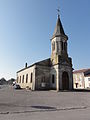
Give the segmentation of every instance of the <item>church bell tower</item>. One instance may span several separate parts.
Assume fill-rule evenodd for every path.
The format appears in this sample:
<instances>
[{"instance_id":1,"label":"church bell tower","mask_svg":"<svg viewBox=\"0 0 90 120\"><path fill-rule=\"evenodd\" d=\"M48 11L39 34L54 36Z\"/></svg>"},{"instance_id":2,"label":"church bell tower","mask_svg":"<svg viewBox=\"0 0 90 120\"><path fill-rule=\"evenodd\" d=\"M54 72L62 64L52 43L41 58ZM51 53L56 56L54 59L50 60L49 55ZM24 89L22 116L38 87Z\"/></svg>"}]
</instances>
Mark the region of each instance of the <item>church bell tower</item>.
<instances>
[{"instance_id":1,"label":"church bell tower","mask_svg":"<svg viewBox=\"0 0 90 120\"><path fill-rule=\"evenodd\" d=\"M67 44L68 38L64 31L60 18L60 16L58 13L58 17L55 29L53 35L51 39L51 65L52 63L51 72L51 76L55 75L54 76L55 80L55 84L51 84L51 86L52 88L58 90L56 91L63 90L72 90L73 88L73 77L72 70L73 72L72 65L72 57L71 59L68 55ZM54 78L52 77L51 77L52 79Z\"/></svg>"},{"instance_id":2,"label":"church bell tower","mask_svg":"<svg viewBox=\"0 0 90 120\"><path fill-rule=\"evenodd\" d=\"M58 17L56 25L55 30L51 39L51 60L53 64L57 64L59 61L60 57L64 58L65 59L69 58L68 57L67 48L67 42L68 38L66 34L65 36L65 33L60 19L60 15L58 15Z\"/></svg>"}]
</instances>

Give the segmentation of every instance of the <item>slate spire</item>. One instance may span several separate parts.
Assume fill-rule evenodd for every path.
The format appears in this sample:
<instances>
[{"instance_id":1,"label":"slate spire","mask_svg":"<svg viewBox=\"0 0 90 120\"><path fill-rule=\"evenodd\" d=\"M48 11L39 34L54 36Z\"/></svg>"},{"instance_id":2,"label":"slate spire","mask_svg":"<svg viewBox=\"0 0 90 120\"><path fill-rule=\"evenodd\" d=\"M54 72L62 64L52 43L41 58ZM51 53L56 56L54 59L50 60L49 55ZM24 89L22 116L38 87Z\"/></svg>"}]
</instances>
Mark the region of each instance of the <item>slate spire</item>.
<instances>
[{"instance_id":1,"label":"slate spire","mask_svg":"<svg viewBox=\"0 0 90 120\"><path fill-rule=\"evenodd\" d=\"M58 13L58 17L56 25L52 38L62 35L65 35L66 37L64 30L60 19L60 15Z\"/></svg>"}]
</instances>

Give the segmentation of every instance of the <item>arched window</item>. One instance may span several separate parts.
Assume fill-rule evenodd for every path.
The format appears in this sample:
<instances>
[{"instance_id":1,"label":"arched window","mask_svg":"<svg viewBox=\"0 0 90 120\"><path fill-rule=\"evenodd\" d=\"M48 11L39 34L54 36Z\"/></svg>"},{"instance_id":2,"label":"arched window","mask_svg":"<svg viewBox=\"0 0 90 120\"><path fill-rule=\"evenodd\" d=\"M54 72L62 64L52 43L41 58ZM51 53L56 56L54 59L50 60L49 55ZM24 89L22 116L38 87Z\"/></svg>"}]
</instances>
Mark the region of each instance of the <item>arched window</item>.
<instances>
[{"instance_id":1,"label":"arched window","mask_svg":"<svg viewBox=\"0 0 90 120\"><path fill-rule=\"evenodd\" d=\"M55 81L55 75L53 73L52 78L52 82L54 85Z\"/></svg>"},{"instance_id":2,"label":"arched window","mask_svg":"<svg viewBox=\"0 0 90 120\"><path fill-rule=\"evenodd\" d=\"M45 83L45 76L43 76L42 79L42 83Z\"/></svg>"},{"instance_id":3,"label":"arched window","mask_svg":"<svg viewBox=\"0 0 90 120\"><path fill-rule=\"evenodd\" d=\"M33 73L31 73L31 81L30 81L32 84L33 77Z\"/></svg>"},{"instance_id":4,"label":"arched window","mask_svg":"<svg viewBox=\"0 0 90 120\"><path fill-rule=\"evenodd\" d=\"M52 45L52 49L54 52L55 48L55 42L53 42Z\"/></svg>"},{"instance_id":5,"label":"arched window","mask_svg":"<svg viewBox=\"0 0 90 120\"><path fill-rule=\"evenodd\" d=\"M61 48L63 51L63 42L61 40Z\"/></svg>"},{"instance_id":6,"label":"arched window","mask_svg":"<svg viewBox=\"0 0 90 120\"><path fill-rule=\"evenodd\" d=\"M28 74L26 74L26 83L28 83Z\"/></svg>"},{"instance_id":7,"label":"arched window","mask_svg":"<svg viewBox=\"0 0 90 120\"><path fill-rule=\"evenodd\" d=\"M22 83L24 83L24 74L22 78Z\"/></svg>"},{"instance_id":8,"label":"arched window","mask_svg":"<svg viewBox=\"0 0 90 120\"><path fill-rule=\"evenodd\" d=\"M17 76L17 84L18 82L19 76L18 78Z\"/></svg>"},{"instance_id":9,"label":"arched window","mask_svg":"<svg viewBox=\"0 0 90 120\"><path fill-rule=\"evenodd\" d=\"M67 44L68 43L64 42L64 50L67 51Z\"/></svg>"},{"instance_id":10,"label":"arched window","mask_svg":"<svg viewBox=\"0 0 90 120\"><path fill-rule=\"evenodd\" d=\"M19 83L21 83L21 77L20 75L20 79Z\"/></svg>"}]
</instances>

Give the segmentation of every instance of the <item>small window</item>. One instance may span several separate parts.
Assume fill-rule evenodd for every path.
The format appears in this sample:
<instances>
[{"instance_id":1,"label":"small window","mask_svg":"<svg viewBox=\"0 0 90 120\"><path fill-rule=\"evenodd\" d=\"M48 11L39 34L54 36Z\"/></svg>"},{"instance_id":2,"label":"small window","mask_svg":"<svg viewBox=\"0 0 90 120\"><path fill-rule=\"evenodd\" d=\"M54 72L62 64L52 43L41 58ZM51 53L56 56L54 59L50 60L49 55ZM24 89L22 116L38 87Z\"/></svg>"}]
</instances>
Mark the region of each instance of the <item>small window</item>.
<instances>
[{"instance_id":1,"label":"small window","mask_svg":"<svg viewBox=\"0 0 90 120\"><path fill-rule=\"evenodd\" d=\"M42 83L45 83L45 76L43 76L42 79Z\"/></svg>"},{"instance_id":2,"label":"small window","mask_svg":"<svg viewBox=\"0 0 90 120\"><path fill-rule=\"evenodd\" d=\"M64 42L64 50L67 51L67 44L68 43Z\"/></svg>"},{"instance_id":3,"label":"small window","mask_svg":"<svg viewBox=\"0 0 90 120\"><path fill-rule=\"evenodd\" d=\"M32 84L33 74L33 73L31 73L31 82Z\"/></svg>"},{"instance_id":4,"label":"small window","mask_svg":"<svg viewBox=\"0 0 90 120\"><path fill-rule=\"evenodd\" d=\"M22 78L22 83L24 83L24 74Z\"/></svg>"},{"instance_id":5,"label":"small window","mask_svg":"<svg viewBox=\"0 0 90 120\"><path fill-rule=\"evenodd\" d=\"M90 78L88 78L88 81L90 81Z\"/></svg>"},{"instance_id":6,"label":"small window","mask_svg":"<svg viewBox=\"0 0 90 120\"><path fill-rule=\"evenodd\" d=\"M52 82L54 85L55 81L55 75L52 75Z\"/></svg>"},{"instance_id":7,"label":"small window","mask_svg":"<svg viewBox=\"0 0 90 120\"><path fill-rule=\"evenodd\" d=\"M19 83L21 83L21 77L20 75L20 79Z\"/></svg>"},{"instance_id":8,"label":"small window","mask_svg":"<svg viewBox=\"0 0 90 120\"><path fill-rule=\"evenodd\" d=\"M28 83L28 74L26 74L26 83Z\"/></svg>"}]
</instances>

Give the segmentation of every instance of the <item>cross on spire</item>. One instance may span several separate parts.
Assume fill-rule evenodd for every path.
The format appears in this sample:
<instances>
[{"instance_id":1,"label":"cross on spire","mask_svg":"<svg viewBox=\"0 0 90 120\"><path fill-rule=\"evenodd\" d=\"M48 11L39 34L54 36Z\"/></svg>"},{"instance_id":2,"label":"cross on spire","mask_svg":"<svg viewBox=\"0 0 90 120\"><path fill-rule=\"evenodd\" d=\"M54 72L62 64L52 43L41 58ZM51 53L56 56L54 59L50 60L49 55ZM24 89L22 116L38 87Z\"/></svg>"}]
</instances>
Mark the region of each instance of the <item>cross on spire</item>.
<instances>
[{"instance_id":1,"label":"cross on spire","mask_svg":"<svg viewBox=\"0 0 90 120\"><path fill-rule=\"evenodd\" d=\"M57 12L59 18L60 16L60 8L58 6Z\"/></svg>"}]
</instances>

